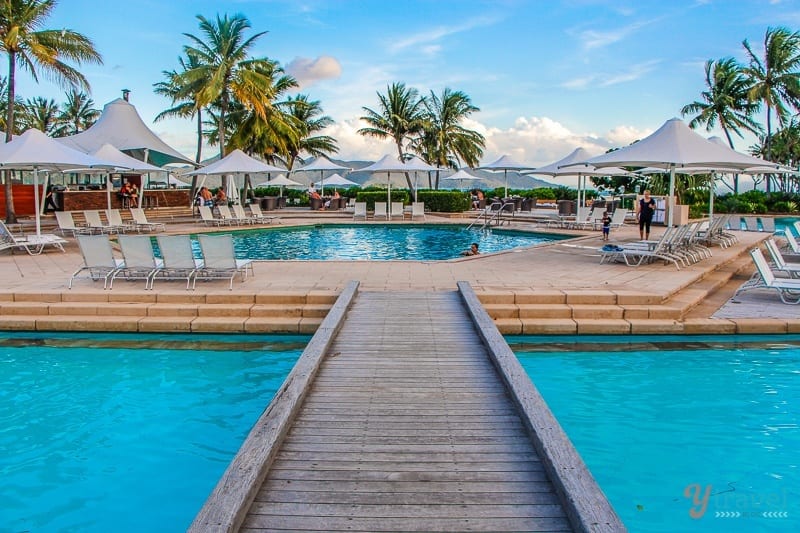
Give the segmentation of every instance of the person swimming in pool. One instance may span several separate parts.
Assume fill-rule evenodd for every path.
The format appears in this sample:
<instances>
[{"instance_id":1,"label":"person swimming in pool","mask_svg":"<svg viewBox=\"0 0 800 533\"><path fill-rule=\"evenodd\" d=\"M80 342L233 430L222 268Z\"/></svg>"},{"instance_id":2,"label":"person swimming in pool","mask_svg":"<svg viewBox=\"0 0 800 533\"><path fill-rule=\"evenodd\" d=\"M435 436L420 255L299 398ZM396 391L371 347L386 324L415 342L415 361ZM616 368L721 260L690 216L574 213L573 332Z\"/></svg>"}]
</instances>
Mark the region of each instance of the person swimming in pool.
<instances>
[{"instance_id":1,"label":"person swimming in pool","mask_svg":"<svg viewBox=\"0 0 800 533\"><path fill-rule=\"evenodd\" d=\"M473 242L468 250L461 252L462 257L463 256L471 256L478 255L480 254L479 250L479 246L477 242Z\"/></svg>"}]
</instances>

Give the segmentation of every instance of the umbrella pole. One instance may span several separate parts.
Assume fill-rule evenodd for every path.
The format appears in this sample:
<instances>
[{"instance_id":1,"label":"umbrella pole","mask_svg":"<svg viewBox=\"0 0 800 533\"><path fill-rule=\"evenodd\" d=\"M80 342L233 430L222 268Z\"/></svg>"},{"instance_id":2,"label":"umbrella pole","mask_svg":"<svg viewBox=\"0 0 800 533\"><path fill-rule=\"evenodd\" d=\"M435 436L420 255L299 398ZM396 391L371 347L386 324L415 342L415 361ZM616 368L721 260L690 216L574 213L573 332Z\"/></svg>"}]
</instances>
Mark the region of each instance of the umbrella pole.
<instances>
[{"instance_id":1,"label":"umbrella pole","mask_svg":"<svg viewBox=\"0 0 800 533\"><path fill-rule=\"evenodd\" d=\"M709 222L713 221L714 204L715 192L716 178L716 174L712 172L711 177L710 189L709 200Z\"/></svg>"},{"instance_id":2,"label":"umbrella pole","mask_svg":"<svg viewBox=\"0 0 800 533\"><path fill-rule=\"evenodd\" d=\"M508 186L507 173L507 169L504 169L505 187L505 198L508 198Z\"/></svg>"},{"instance_id":3,"label":"umbrella pole","mask_svg":"<svg viewBox=\"0 0 800 533\"><path fill-rule=\"evenodd\" d=\"M35 221L36 235L38 236L41 234L40 217L39 201L38 174L38 167L34 165L33 169L34 185L34 204L36 207Z\"/></svg>"},{"instance_id":4,"label":"umbrella pole","mask_svg":"<svg viewBox=\"0 0 800 533\"><path fill-rule=\"evenodd\" d=\"M668 228L673 228L674 213L675 203L674 205L675 183L675 166L671 164L670 169L669 196L667 202L668 208Z\"/></svg>"},{"instance_id":5,"label":"umbrella pole","mask_svg":"<svg viewBox=\"0 0 800 533\"><path fill-rule=\"evenodd\" d=\"M111 208L111 176L110 172L106 174L106 182L107 204L107 209L110 210Z\"/></svg>"}]
</instances>

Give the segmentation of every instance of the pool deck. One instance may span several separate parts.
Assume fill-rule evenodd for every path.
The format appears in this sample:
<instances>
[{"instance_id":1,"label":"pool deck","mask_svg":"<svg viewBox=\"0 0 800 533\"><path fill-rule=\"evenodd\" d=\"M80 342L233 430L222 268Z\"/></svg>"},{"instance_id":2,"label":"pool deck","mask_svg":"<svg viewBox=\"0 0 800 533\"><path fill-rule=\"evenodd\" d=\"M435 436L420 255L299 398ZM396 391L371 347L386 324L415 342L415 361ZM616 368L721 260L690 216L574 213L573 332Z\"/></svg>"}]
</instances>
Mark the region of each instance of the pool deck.
<instances>
[{"instance_id":1,"label":"pool deck","mask_svg":"<svg viewBox=\"0 0 800 533\"><path fill-rule=\"evenodd\" d=\"M753 267L746 251L767 237L763 233L737 232L741 243L726 249L713 247L713 257L681 269L659 263L630 267L619 263L599 264L600 232L552 230L515 220L510 229L573 234L576 238L528 248L443 261L256 261L255 276L242 283L235 281L231 292L223 282L198 283L196 291L182 291L178 283L156 283L154 291L144 291L142 282L119 283L111 292L87 280L77 280L71 292L65 287L71 274L83 263L73 238L66 247L67 252L48 251L38 256L4 252L0 256L0 274L5 282L0 293L0 329L59 329L87 317L105 330L190 331L217 331L279 331L312 333L324 315L325 308L351 279L359 282L363 291L452 291L460 280L469 282L503 334L634 333L771 333L800 332L796 306L781 304L776 294L757 290L741 294L734 305L729 302L736 288L750 276ZM281 226L350 222L347 216L297 214L282 220ZM303 304L300 321L283 318L287 328L271 325L265 318L280 312L267 313L262 305L279 306L292 305L291 318L298 314L296 305ZM170 234L220 230L194 223L169 224ZM629 225L612 232L611 243L637 240L638 228ZM426 223L466 223L470 218L455 219L428 215ZM219 308L226 303L237 304L236 312L223 313ZM654 229L656 239L663 229Z\"/></svg>"}]
</instances>

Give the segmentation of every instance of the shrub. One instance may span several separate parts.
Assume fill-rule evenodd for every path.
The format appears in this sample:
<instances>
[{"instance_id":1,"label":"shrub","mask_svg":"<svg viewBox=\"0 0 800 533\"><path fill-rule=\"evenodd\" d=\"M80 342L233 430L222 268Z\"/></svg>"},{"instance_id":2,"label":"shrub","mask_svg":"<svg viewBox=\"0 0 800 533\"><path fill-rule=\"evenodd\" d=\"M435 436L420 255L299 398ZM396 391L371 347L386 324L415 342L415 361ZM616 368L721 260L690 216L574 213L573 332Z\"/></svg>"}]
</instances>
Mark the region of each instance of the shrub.
<instances>
[{"instance_id":1,"label":"shrub","mask_svg":"<svg viewBox=\"0 0 800 533\"><path fill-rule=\"evenodd\" d=\"M772 207L772 211L780 213L792 213L798 211L798 206L796 202L790 201L779 201L774 203Z\"/></svg>"},{"instance_id":2,"label":"shrub","mask_svg":"<svg viewBox=\"0 0 800 533\"><path fill-rule=\"evenodd\" d=\"M424 190L418 192L418 200L425 203L426 208L435 212L460 212L468 210L470 207L471 199L469 194L458 191L446 191Z\"/></svg>"},{"instance_id":3,"label":"shrub","mask_svg":"<svg viewBox=\"0 0 800 533\"><path fill-rule=\"evenodd\" d=\"M557 199L555 191L551 188L541 187L543 188L532 189L530 197L534 197L541 200L555 200Z\"/></svg>"}]
</instances>

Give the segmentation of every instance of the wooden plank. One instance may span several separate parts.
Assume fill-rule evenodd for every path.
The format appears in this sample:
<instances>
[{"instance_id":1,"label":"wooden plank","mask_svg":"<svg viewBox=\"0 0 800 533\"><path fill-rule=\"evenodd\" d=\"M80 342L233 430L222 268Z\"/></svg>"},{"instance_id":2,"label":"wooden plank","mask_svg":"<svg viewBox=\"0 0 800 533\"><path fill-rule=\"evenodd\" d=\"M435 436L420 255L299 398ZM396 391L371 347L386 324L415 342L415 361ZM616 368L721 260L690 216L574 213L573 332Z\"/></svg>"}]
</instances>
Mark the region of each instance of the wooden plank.
<instances>
[{"instance_id":1,"label":"wooden plank","mask_svg":"<svg viewBox=\"0 0 800 533\"><path fill-rule=\"evenodd\" d=\"M312 470L354 470L387 472L385 471L402 472L420 471L431 472L444 471L449 472L454 470L453 461L429 462L370 461L366 460L353 461L337 460L282 459L278 456L270 468L274 470L287 469L298 470L303 469ZM475 472L514 472L541 471L543 467L539 461L508 461L504 462L459 462L454 464L458 470L467 470Z\"/></svg>"},{"instance_id":2,"label":"wooden plank","mask_svg":"<svg viewBox=\"0 0 800 533\"><path fill-rule=\"evenodd\" d=\"M531 504L545 505L560 503L557 495L551 491L538 492L472 493L450 492L421 492L407 493L385 492L339 492L316 492L313 496L314 500L321 504L349 504L372 505L388 504L407 505L417 505L431 503L457 505L486 505L503 504L507 505L518 504L522 505ZM257 502L297 502L308 501L312 498L305 492L292 489L286 490L273 489L268 491L260 491L256 499Z\"/></svg>"},{"instance_id":3,"label":"wooden plank","mask_svg":"<svg viewBox=\"0 0 800 533\"><path fill-rule=\"evenodd\" d=\"M267 517L260 515L249 515L241 530L242 532L293 531L345 531L386 532L415 531L419 532L466 531L571 531L570 525L565 518L552 517L533 519L495 518L434 518L416 519L396 518L390 519L379 517L372 518L354 517Z\"/></svg>"},{"instance_id":4,"label":"wooden plank","mask_svg":"<svg viewBox=\"0 0 800 533\"><path fill-rule=\"evenodd\" d=\"M388 504L369 504L368 507L361 504L321 504L316 502L312 505L294 502L254 502L250 512L257 515L288 516L343 517L370 515L391 518L463 518L463 511L460 505L444 504L420 504L410 505ZM495 504L482 507L486 515L497 518L526 518L563 517L563 511L559 504Z\"/></svg>"}]
</instances>

